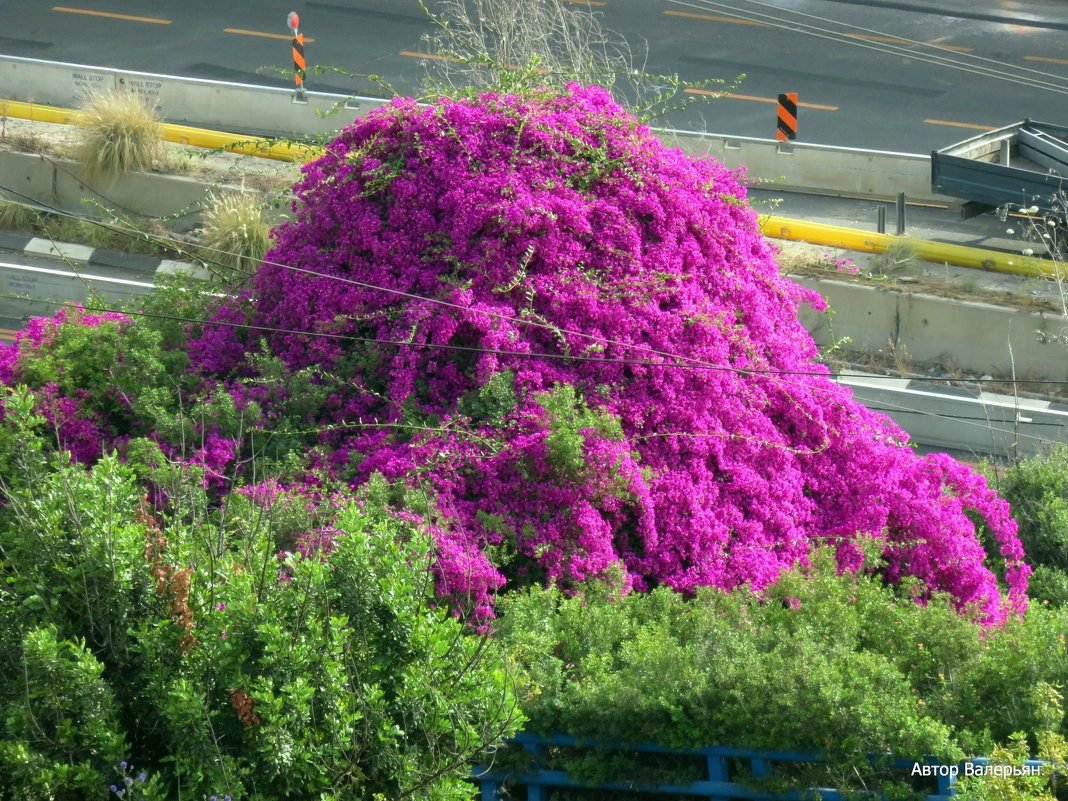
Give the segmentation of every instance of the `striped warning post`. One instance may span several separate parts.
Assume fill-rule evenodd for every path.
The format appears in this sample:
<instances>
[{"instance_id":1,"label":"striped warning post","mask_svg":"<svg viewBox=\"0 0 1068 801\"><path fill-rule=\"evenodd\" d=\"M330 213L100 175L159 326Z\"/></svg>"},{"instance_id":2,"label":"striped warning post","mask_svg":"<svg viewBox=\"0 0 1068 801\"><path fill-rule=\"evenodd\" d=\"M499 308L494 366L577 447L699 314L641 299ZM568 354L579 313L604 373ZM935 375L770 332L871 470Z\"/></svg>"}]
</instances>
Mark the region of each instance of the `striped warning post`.
<instances>
[{"instance_id":1,"label":"striped warning post","mask_svg":"<svg viewBox=\"0 0 1068 801\"><path fill-rule=\"evenodd\" d=\"M302 90L305 77L306 64L304 52L304 37L302 33L297 33L292 40L293 59L295 72L295 83L298 90Z\"/></svg>"},{"instance_id":2,"label":"striped warning post","mask_svg":"<svg viewBox=\"0 0 1068 801\"><path fill-rule=\"evenodd\" d=\"M287 16L287 26L293 34L292 45L292 52L297 98L303 97L303 85L306 74L306 64L304 52L304 37L299 31L300 18L296 11L291 11Z\"/></svg>"},{"instance_id":3,"label":"striped warning post","mask_svg":"<svg viewBox=\"0 0 1068 801\"><path fill-rule=\"evenodd\" d=\"M797 93L778 94L778 108L777 141L796 140L797 122Z\"/></svg>"}]
</instances>

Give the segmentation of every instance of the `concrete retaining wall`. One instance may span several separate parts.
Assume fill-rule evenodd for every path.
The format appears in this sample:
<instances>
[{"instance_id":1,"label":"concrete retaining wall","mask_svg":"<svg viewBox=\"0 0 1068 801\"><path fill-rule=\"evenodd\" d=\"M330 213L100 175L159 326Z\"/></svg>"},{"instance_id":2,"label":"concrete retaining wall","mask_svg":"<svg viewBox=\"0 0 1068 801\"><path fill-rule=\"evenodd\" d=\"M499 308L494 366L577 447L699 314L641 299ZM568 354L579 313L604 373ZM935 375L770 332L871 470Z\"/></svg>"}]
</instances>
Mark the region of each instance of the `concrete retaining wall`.
<instances>
[{"instance_id":1,"label":"concrete retaining wall","mask_svg":"<svg viewBox=\"0 0 1068 801\"><path fill-rule=\"evenodd\" d=\"M1068 412L1061 406L1042 401L981 392L973 393L954 387L922 385L915 382L907 385L899 379L875 376L844 379L839 382L852 390L855 398L871 410L885 414L909 433L911 442L936 449L946 448L970 451L977 454L993 454L1010 460L1047 454L1055 444L1068 442Z\"/></svg>"},{"instance_id":2,"label":"concrete retaining wall","mask_svg":"<svg viewBox=\"0 0 1068 801\"><path fill-rule=\"evenodd\" d=\"M904 362L936 362L971 373L1037 379L1068 381L1068 357L1064 345L1054 339L1068 328L1068 321L1055 314L1026 312L1006 307L866 286L837 280L794 276L795 282L821 293L835 313L821 315L805 305L798 316L820 346L848 336L852 340L842 348L854 352L878 352L897 354Z\"/></svg>"},{"instance_id":3,"label":"concrete retaining wall","mask_svg":"<svg viewBox=\"0 0 1068 801\"><path fill-rule=\"evenodd\" d=\"M81 165L71 161L17 152L0 151L0 197L20 202L32 201L47 208L55 208L81 216L106 217L109 210L122 216L170 218L169 227L181 231L190 230L199 223L202 205L211 189L222 189L231 192L254 191L232 186L213 187L188 178L147 173L132 173L108 181L88 181Z\"/></svg>"},{"instance_id":4,"label":"concrete retaining wall","mask_svg":"<svg viewBox=\"0 0 1068 801\"><path fill-rule=\"evenodd\" d=\"M131 216L176 217L177 228L193 228L208 189L204 184L184 178L136 173L112 181L90 183L85 177L83 168L76 163L29 154L6 152L0 155L0 185L19 193L11 198L18 201L31 200L45 207L52 207L83 216L102 217L103 208Z\"/></svg>"},{"instance_id":5,"label":"concrete retaining wall","mask_svg":"<svg viewBox=\"0 0 1068 801\"><path fill-rule=\"evenodd\" d=\"M121 88L143 96L157 106L166 121L244 133L306 135L334 131L387 101L381 99L308 92L306 104L295 102L292 90L121 70L0 55L0 98L34 102L68 108L78 108L92 92ZM902 191L912 200L944 202L948 199L931 191L929 155L875 151L802 143L779 144L773 140L667 129L656 131L666 142L694 154L708 154L733 169L745 164L748 176L788 189L892 198ZM324 118L319 112L336 110L336 114Z\"/></svg>"}]
</instances>

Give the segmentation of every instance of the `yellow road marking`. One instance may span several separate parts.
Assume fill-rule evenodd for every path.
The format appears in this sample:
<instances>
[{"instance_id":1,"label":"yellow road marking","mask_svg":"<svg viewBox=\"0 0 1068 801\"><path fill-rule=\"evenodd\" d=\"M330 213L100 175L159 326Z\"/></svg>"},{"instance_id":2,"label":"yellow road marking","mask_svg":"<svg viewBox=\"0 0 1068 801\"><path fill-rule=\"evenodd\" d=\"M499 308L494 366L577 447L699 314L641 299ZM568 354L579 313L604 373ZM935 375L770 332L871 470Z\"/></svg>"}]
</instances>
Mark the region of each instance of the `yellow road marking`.
<instances>
[{"instance_id":1,"label":"yellow road marking","mask_svg":"<svg viewBox=\"0 0 1068 801\"><path fill-rule=\"evenodd\" d=\"M171 21L162 19L136 16L91 10L70 8L57 6L52 8L53 11L105 17L124 20L160 24L171 24Z\"/></svg>"},{"instance_id":2,"label":"yellow road marking","mask_svg":"<svg viewBox=\"0 0 1068 801\"><path fill-rule=\"evenodd\" d=\"M973 124L950 121L931 119L926 119L922 122L933 124L987 131L991 131L996 130L996 127Z\"/></svg>"},{"instance_id":3,"label":"yellow road marking","mask_svg":"<svg viewBox=\"0 0 1068 801\"><path fill-rule=\"evenodd\" d=\"M683 91L687 93L706 95L710 96L777 104L778 102L777 98L768 98L729 93L722 93L708 90L704 90L692 88L688 88ZM840 110L838 106L807 103L799 102L798 107L812 108L812 109L833 111Z\"/></svg>"},{"instance_id":4,"label":"yellow road marking","mask_svg":"<svg viewBox=\"0 0 1068 801\"><path fill-rule=\"evenodd\" d=\"M771 27L766 23L732 17L717 16L677 11L667 10L662 13L667 15L693 19L700 19L704 20L742 24L764 27Z\"/></svg>"},{"instance_id":5,"label":"yellow road marking","mask_svg":"<svg viewBox=\"0 0 1068 801\"><path fill-rule=\"evenodd\" d=\"M293 35L286 35L271 33L246 30L242 29L226 28L224 32L235 34L247 35L268 38L288 40L292 39ZM315 42L314 38L305 37L304 42Z\"/></svg>"},{"instance_id":6,"label":"yellow road marking","mask_svg":"<svg viewBox=\"0 0 1068 801\"><path fill-rule=\"evenodd\" d=\"M1025 60L1042 62L1060 64L1068 65L1068 59L1063 59L1050 57L1030 56L1024 56Z\"/></svg>"},{"instance_id":7,"label":"yellow road marking","mask_svg":"<svg viewBox=\"0 0 1068 801\"><path fill-rule=\"evenodd\" d=\"M409 57L442 61L446 61L454 63L468 63L461 59L434 54L430 54L410 51L400 51L400 55Z\"/></svg>"}]
</instances>

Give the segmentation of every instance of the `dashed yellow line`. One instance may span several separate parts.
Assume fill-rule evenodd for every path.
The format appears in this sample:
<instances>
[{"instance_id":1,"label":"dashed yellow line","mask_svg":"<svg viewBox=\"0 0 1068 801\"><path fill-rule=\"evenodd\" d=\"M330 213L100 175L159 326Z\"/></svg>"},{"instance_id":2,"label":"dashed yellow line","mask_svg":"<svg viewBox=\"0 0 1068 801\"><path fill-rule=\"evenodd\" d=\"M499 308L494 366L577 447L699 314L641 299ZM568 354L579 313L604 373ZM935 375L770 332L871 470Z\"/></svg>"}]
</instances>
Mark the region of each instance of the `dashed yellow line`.
<instances>
[{"instance_id":1,"label":"dashed yellow line","mask_svg":"<svg viewBox=\"0 0 1068 801\"><path fill-rule=\"evenodd\" d=\"M711 21L725 22L763 27L772 27L766 23L733 17L716 16L686 12L667 10L662 13L671 16L693 19L699 19Z\"/></svg>"},{"instance_id":2,"label":"dashed yellow line","mask_svg":"<svg viewBox=\"0 0 1068 801\"><path fill-rule=\"evenodd\" d=\"M52 7L53 11L78 14L104 17L129 21L133 21L158 24L171 24L172 21L163 19L120 14L93 10L64 7Z\"/></svg>"},{"instance_id":3,"label":"dashed yellow line","mask_svg":"<svg viewBox=\"0 0 1068 801\"><path fill-rule=\"evenodd\" d=\"M769 98L731 93L722 93L709 90L705 90L693 88L688 88L683 91L688 93L742 100L767 103L778 104L777 98ZM836 111L841 109L837 106L799 102L797 107L802 107L820 110Z\"/></svg>"},{"instance_id":4,"label":"dashed yellow line","mask_svg":"<svg viewBox=\"0 0 1068 801\"><path fill-rule=\"evenodd\" d=\"M225 28L224 32L235 34L245 35L276 39L289 40L293 38L291 34L287 35L263 32L232 28ZM314 38L305 37L304 41L307 43L316 41Z\"/></svg>"},{"instance_id":5,"label":"dashed yellow line","mask_svg":"<svg viewBox=\"0 0 1068 801\"><path fill-rule=\"evenodd\" d=\"M996 130L996 127L951 121L931 119L924 119L924 123L971 129L977 130L988 131Z\"/></svg>"},{"instance_id":6,"label":"dashed yellow line","mask_svg":"<svg viewBox=\"0 0 1068 801\"><path fill-rule=\"evenodd\" d=\"M468 63L461 59L439 55L410 51L400 51L400 55L408 57L433 60L450 62L453 63Z\"/></svg>"},{"instance_id":7,"label":"dashed yellow line","mask_svg":"<svg viewBox=\"0 0 1068 801\"><path fill-rule=\"evenodd\" d=\"M1029 56L1024 56L1025 60L1057 64L1068 65L1068 59L1064 59L1051 57Z\"/></svg>"}]
</instances>

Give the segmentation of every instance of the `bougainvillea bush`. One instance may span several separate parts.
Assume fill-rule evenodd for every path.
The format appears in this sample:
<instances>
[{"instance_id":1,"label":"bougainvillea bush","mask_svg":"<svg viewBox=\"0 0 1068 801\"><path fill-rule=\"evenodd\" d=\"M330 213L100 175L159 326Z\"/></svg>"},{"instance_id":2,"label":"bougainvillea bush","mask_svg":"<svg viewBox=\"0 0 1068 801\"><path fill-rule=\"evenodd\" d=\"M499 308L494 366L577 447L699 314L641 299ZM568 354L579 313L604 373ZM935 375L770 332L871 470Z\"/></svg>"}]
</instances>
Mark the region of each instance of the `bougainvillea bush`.
<instances>
[{"instance_id":1,"label":"bougainvillea bush","mask_svg":"<svg viewBox=\"0 0 1068 801\"><path fill-rule=\"evenodd\" d=\"M766 587L819 543L832 546L843 569L859 567L861 539L882 543L885 579L918 578L917 597L947 591L961 610L989 626L1024 608L1028 569L1007 507L976 473L943 455L919 457L893 423L861 406L829 379L795 310L820 298L782 278L736 172L665 146L598 88L573 86L566 91L441 100L428 107L400 98L345 130L296 185L295 219L276 231L276 245L247 289L192 334L189 366L203 392L259 411L259 423L313 439L303 480L363 483L376 473L417 499L436 528L438 593L477 617L492 615L492 596L507 583L554 583L567 589L594 577L612 577L625 590ZM1004 585L1000 589L972 520L985 526Z\"/></svg>"}]
</instances>

